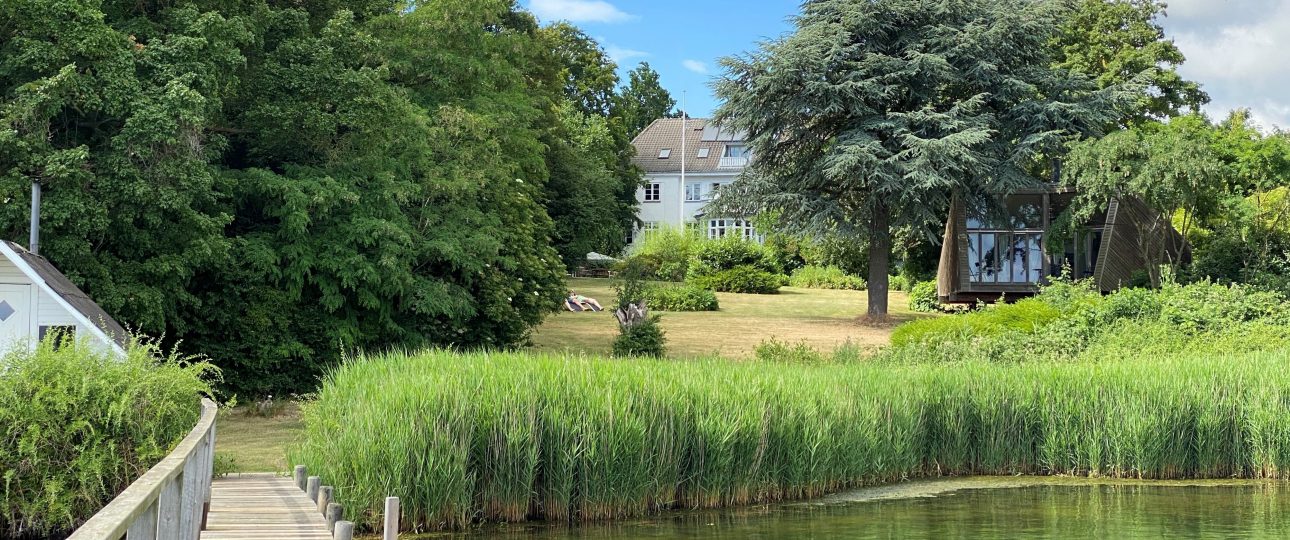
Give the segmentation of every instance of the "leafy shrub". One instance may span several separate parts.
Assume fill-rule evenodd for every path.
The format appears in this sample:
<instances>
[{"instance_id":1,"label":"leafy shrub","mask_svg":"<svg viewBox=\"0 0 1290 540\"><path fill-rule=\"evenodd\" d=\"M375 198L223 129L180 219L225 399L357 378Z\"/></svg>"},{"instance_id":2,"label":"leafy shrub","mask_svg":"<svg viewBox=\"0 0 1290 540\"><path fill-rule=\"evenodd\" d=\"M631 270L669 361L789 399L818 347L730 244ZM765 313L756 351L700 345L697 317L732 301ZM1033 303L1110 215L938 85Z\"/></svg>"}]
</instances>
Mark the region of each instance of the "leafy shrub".
<instances>
[{"instance_id":1,"label":"leafy shrub","mask_svg":"<svg viewBox=\"0 0 1290 540\"><path fill-rule=\"evenodd\" d=\"M823 354L811 347L804 341L793 343L785 342L772 338L758 343L754 353L755 358L762 361L804 364L822 363L825 358Z\"/></svg>"},{"instance_id":2,"label":"leafy shrub","mask_svg":"<svg viewBox=\"0 0 1290 540\"><path fill-rule=\"evenodd\" d=\"M619 267L619 272L611 282L611 287L615 292L615 309L624 308L633 304L639 305L646 300L650 285L645 279L650 270L647 262L637 258L629 258Z\"/></svg>"},{"instance_id":3,"label":"leafy shrub","mask_svg":"<svg viewBox=\"0 0 1290 540\"><path fill-rule=\"evenodd\" d=\"M1012 332L1034 333L1061 316L1057 309L1040 300L1032 298L1009 304L997 304L977 311L909 322L896 328L892 336L892 343L897 346L912 343L934 341L961 341L966 338L995 336Z\"/></svg>"},{"instance_id":4,"label":"leafy shrub","mask_svg":"<svg viewBox=\"0 0 1290 540\"><path fill-rule=\"evenodd\" d=\"M1104 361L1110 359L1150 358L1183 353L1226 353L1271 351L1290 348L1290 308L1280 294L1243 287L1203 283L1180 285L1167 281L1161 290L1124 288L1103 297L1086 282L1059 282L1045 288L1038 296L1010 305L998 305L968 314L911 322L896 329L892 338L895 346L879 355L881 360L906 361L959 361L973 359L997 361L1070 360Z\"/></svg>"},{"instance_id":5,"label":"leafy shrub","mask_svg":"<svg viewBox=\"0 0 1290 540\"><path fill-rule=\"evenodd\" d=\"M688 271L696 249L700 245L708 242L698 230L684 229L673 227L664 227L658 230L647 233L629 258L638 264L644 277L665 281L679 282L684 280Z\"/></svg>"},{"instance_id":6,"label":"leafy shrub","mask_svg":"<svg viewBox=\"0 0 1290 540\"><path fill-rule=\"evenodd\" d=\"M695 249L687 277L706 275L743 266L752 267L771 274L778 274L780 271L772 256L764 246L755 242L745 240L736 235L728 235L718 239L700 242Z\"/></svg>"},{"instance_id":7,"label":"leafy shrub","mask_svg":"<svg viewBox=\"0 0 1290 540\"><path fill-rule=\"evenodd\" d=\"M847 290L865 290L866 282L861 278L847 274L840 268L836 266L811 266L800 267L791 274L789 281L790 286L806 288Z\"/></svg>"},{"instance_id":8,"label":"leafy shrub","mask_svg":"<svg viewBox=\"0 0 1290 540\"><path fill-rule=\"evenodd\" d=\"M719 309L719 303L713 291L689 284L677 286L654 286L647 289L644 295L646 304L652 309L667 311L715 311Z\"/></svg>"},{"instance_id":9,"label":"leafy shrub","mask_svg":"<svg viewBox=\"0 0 1290 540\"><path fill-rule=\"evenodd\" d=\"M802 255L804 241L796 237L784 234L772 234L767 236L763 245L766 252L766 258L776 269L777 273L790 273L805 265Z\"/></svg>"},{"instance_id":10,"label":"leafy shrub","mask_svg":"<svg viewBox=\"0 0 1290 540\"><path fill-rule=\"evenodd\" d=\"M785 283L785 276L770 273L750 265L745 265L712 273L693 276L687 282L701 288L724 292L759 294L776 294Z\"/></svg>"},{"instance_id":11,"label":"leafy shrub","mask_svg":"<svg viewBox=\"0 0 1290 540\"><path fill-rule=\"evenodd\" d=\"M155 345L133 345L122 360L85 342L64 341L57 347L47 340L32 352L19 348L0 357L0 472L0 535L57 537L81 524L172 449L195 425L200 415L199 396L210 393L209 381L217 372L211 365L173 356L162 356Z\"/></svg>"},{"instance_id":12,"label":"leafy shrub","mask_svg":"<svg viewBox=\"0 0 1290 540\"><path fill-rule=\"evenodd\" d=\"M802 243L800 251L805 265L822 266L836 266L842 269L848 274L860 276L866 275L868 270L868 250L865 242L830 235L824 238Z\"/></svg>"},{"instance_id":13,"label":"leafy shrub","mask_svg":"<svg viewBox=\"0 0 1290 540\"><path fill-rule=\"evenodd\" d=\"M910 289L909 298L909 305L910 309L916 312L934 312L940 310L940 302L935 282L928 281L914 284Z\"/></svg>"},{"instance_id":14,"label":"leafy shrub","mask_svg":"<svg viewBox=\"0 0 1290 540\"><path fill-rule=\"evenodd\" d=\"M660 318L657 314L631 325L620 325L620 333L611 346L613 356L628 357L634 356L647 357L661 357L665 355L665 338L664 333L659 323Z\"/></svg>"},{"instance_id":15,"label":"leafy shrub","mask_svg":"<svg viewBox=\"0 0 1290 540\"><path fill-rule=\"evenodd\" d=\"M888 285L890 291L909 291L910 287L909 279L902 275L888 275Z\"/></svg>"},{"instance_id":16,"label":"leafy shrub","mask_svg":"<svg viewBox=\"0 0 1290 540\"><path fill-rule=\"evenodd\" d=\"M1206 283L1200 283L1183 286L1168 284L1162 289L1159 312L1162 321L1189 331L1200 331L1248 321L1285 316L1290 308L1280 294L1237 285L1225 286Z\"/></svg>"}]
</instances>

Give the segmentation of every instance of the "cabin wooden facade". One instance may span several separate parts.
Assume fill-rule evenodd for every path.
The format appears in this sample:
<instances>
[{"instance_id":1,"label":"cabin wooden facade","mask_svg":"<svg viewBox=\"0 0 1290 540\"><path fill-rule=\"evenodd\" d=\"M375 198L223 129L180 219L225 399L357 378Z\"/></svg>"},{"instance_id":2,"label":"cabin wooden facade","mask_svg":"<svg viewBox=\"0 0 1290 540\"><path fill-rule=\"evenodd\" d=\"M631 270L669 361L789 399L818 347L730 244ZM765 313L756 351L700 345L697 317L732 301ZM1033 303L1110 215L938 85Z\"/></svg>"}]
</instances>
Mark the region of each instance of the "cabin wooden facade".
<instances>
[{"instance_id":1,"label":"cabin wooden facade","mask_svg":"<svg viewBox=\"0 0 1290 540\"><path fill-rule=\"evenodd\" d=\"M1112 199L1105 210L1076 227L1063 227L1073 231L1066 235L1053 232L1053 224L1070 206L1076 194L1072 188L1051 186L1017 191L1003 199L1004 212L972 208L960 197L953 199L946 225L937 277L938 294L943 303L957 303L997 300L1001 297L1020 297L1035 294L1041 285L1069 268L1073 277L1092 280L1105 293L1129 284L1137 274L1152 267L1155 261L1187 260L1190 253L1185 241L1167 220L1135 198Z\"/></svg>"}]
</instances>

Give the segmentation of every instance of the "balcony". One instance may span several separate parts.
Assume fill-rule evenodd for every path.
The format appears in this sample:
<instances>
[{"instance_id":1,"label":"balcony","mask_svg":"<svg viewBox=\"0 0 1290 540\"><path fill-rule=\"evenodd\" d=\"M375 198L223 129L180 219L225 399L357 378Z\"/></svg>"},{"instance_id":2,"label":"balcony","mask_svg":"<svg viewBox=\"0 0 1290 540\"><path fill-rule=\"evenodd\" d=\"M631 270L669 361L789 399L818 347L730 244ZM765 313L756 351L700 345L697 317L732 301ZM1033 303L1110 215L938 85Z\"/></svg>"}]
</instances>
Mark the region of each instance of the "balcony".
<instances>
[{"instance_id":1,"label":"balcony","mask_svg":"<svg viewBox=\"0 0 1290 540\"><path fill-rule=\"evenodd\" d=\"M748 157L722 157L719 162L718 169L739 169L744 168L748 162Z\"/></svg>"}]
</instances>

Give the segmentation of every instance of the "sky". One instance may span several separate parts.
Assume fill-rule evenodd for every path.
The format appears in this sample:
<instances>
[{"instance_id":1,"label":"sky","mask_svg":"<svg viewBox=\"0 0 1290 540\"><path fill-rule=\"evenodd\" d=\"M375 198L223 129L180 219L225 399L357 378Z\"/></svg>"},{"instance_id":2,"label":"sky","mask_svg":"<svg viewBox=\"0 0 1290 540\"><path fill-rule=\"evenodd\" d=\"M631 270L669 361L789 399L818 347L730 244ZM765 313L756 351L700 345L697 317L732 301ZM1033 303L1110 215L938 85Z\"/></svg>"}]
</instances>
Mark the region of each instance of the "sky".
<instances>
[{"instance_id":1,"label":"sky","mask_svg":"<svg viewBox=\"0 0 1290 540\"><path fill-rule=\"evenodd\" d=\"M800 0L522 0L545 23L567 19L598 40L624 73L644 60L660 73L661 84L695 117L708 117L718 104L708 84L720 70L718 59L756 49L759 41L791 31L790 17L797 12ZM1250 108L1254 120L1267 131L1277 127L1290 129L1290 0L1170 0L1166 17L1160 21L1168 37L1173 38L1188 60L1178 71L1186 78L1200 82L1212 99L1205 112L1217 121L1234 108Z\"/></svg>"}]
</instances>

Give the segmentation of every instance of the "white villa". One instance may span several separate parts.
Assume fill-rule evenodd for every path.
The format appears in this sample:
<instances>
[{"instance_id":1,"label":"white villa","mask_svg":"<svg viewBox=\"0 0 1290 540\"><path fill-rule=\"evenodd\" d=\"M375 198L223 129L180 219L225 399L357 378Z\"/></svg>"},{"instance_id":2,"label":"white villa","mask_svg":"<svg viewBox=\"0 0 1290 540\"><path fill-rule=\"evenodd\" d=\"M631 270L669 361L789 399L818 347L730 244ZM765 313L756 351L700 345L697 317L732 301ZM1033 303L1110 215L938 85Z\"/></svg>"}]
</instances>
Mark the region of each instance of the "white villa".
<instances>
[{"instance_id":1,"label":"white villa","mask_svg":"<svg viewBox=\"0 0 1290 540\"><path fill-rule=\"evenodd\" d=\"M663 227L697 227L710 237L719 237L729 234L740 234L748 238L757 238L756 233L748 220L738 217L709 215L704 208L718 195L720 187L733 182L748 162L750 155L742 134L723 130L704 119L661 118L653 122L632 141L637 153L633 162L645 171L646 183L636 194L640 203L639 218L643 223L633 236L633 242L642 234Z\"/></svg>"}]
</instances>

